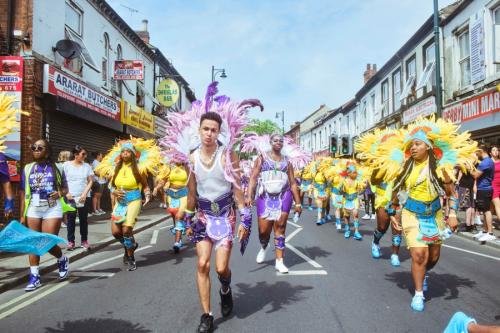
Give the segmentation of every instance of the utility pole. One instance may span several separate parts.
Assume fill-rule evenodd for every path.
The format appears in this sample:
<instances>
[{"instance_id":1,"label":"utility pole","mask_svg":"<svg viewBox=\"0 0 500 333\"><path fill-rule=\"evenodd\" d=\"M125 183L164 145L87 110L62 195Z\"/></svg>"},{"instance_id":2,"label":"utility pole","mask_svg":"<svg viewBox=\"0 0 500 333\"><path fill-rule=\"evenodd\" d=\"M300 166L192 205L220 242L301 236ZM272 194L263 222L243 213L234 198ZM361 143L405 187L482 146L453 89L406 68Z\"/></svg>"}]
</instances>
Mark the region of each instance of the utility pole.
<instances>
[{"instance_id":1,"label":"utility pole","mask_svg":"<svg viewBox=\"0 0 500 333\"><path fill-rule=\"evenodd\" d=\"M438 0L434 0L434 34L435 56L435 79L436 83L435 96L436 110L437 118L441 118L442 114L442 96L441 98L442 92L441 87L442 83L441 81L440 58L440 49L439 16L439 9Z\"/></svg>"}]
</instances>

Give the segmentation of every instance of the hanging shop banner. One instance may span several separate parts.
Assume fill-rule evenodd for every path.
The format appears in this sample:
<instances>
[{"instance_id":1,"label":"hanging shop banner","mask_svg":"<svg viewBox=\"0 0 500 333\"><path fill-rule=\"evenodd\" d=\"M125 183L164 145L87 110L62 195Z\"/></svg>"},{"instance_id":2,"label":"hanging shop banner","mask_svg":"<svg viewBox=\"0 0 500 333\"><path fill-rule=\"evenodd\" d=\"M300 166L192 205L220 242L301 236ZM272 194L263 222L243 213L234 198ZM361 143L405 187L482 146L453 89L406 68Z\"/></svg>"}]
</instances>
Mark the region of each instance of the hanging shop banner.
<instances>
[{"instance_id":1,"label":"hanging shop banner","mask_svg":"<svg viewBox=\"0 0 500 333\"><path fill-rule=\"evenodd\" d=\"M170 107L176 104L178 100L180 93L179 87L176 81L172 79L165 79L159 83L156 94L156 98L162 105L166 107Z\"/></svg>"},{"instance_id":2,"label":"hanging shop banner","mask_svg":"<svg viewBox=\"0 0 500 333\"><path fill-rule=\"evenodd\" d=\"M52 66L45 64L44 67L44 93L49 93L65 99L101 114L119 121L120 119L120 106L118 101L110 97L103 94L71 76L59 70Z\"/></svg>"},{"instance_id":3,"label":"hanging shop banner","mask_svg":"<svg viewBox=\"0 0 500 333\"><path fill-rule=\"evenodd\" d=\"M500 112L500 92L495 89L485 93L466 99L443 110L443 118L457 124L460 124L467 121L495 113Z\"/></svg>"},{"instance_id":4,"label":"hanging shop banner","mask_svg":"<svg viewBox=\"0 0 500 333\"><path fill-rule=\"evenodd\" d=\"M403 112L403 124L405 125L416 120L417 118L421 117L425 117L430 115L436 112L435 96L431 96L414 105L409 108Z\"/></svg>"},{"instance_id":5,"label":"hanging shop banner","mask_svg":"<svg viewBox=\"0 0 500 333\"><path fill-rule=\"evenodd\" d=\"M485 79L486 75L485 60L484 30L483 17L483 11L481 10L470 18L470 24L469 28L470 34L470 67L471 83L474 84Z\"/></svg>"},{"instance_id":6,"label":"hanging shop banner","mask_svg":"<svg viewBox=\"0 0 500 333\"><path fill-rule=\"evenodd\" d=\"M146 112L143 108L128 103L122 100L121 105L122 111L121 115L121 119L122 123L132 126L151 134L155 134L155 123L154 116L150 113Z\"/></svg>"},{"instance_id":7,"label":"hanging shop banner","mask_svg":"<svg viewBox=\"0 0 500 333\"><path fill-rule=\"evenodd\" d=\"M143 60L116 60L114 63L114 80L143 80Z\"/></svg>"},{"instance_id":8,"label":"hanging shop banner","mask_svg":"<svg viewBox=\"0 0 500 333\"><path fill-rule=\"evenodd\" d=\"M0 56L0 66L1 70L0 75L0 92L9 95L14 96L16 100L13 105L14 108L21 109L23 78L23 57L15 56ZM20 181L20 176L19 172L20 166L21 152L20 131L17 130L7 136L4 143L6 147L5 154L9 166L9 170L11 181ZM20 121L20 115L18 115L18 121Z\"/></svg>"}]
</instances>

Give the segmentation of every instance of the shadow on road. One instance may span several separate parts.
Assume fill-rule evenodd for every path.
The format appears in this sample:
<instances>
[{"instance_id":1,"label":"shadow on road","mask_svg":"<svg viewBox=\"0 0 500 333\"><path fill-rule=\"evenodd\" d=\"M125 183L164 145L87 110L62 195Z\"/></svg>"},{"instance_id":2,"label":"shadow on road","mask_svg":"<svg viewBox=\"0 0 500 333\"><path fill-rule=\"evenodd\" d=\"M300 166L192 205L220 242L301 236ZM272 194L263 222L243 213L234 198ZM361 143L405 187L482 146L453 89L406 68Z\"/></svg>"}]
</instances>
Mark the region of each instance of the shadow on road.
<instances>
[{"instance_id":1,"label":"shadow on road","mask_svg":"<svg viewBox=\"0 0 500 333\"><path fill-rule=\"evenodd\" d=\"M434 298L446 296L444 299L449 300L458 298L460 287L466 287L471 288L475 286L476 282L467 278L463 278L453 274L445 273L441 274L430 272L428 281L429 285L429 290L425 295L427 300ZM406 289L412 296L414 292L414 287L411 272L394 272L386 275L386 280L393 282L401 289Z\"/></svg>"},{"instance_id":2,"label":"shadow on road","mask_svg":"<svg viewBox=\"0 0 500 333\"><path fill-rule=\"evenodd\" d=\"M148 253L141 253L140 256L143 260L137 261L137 266L142 267L160 264L171 261L175 261L174 264L178 264L182 263L184 258L190 258L196 256L196 251L190 248L182 250L180 254L175 254L172 249L166 249L154 252Z\"/></svg>"},{"instance_id":3,"label":"shadow on road","mask_svg":"<svg viewBox=\"0 0 500 333\"><path fill-rule=\"evenodd\" d=\"M45 333L59 333L63 332L74 333L100 332L133 333L142 333L153 332L150 330L145 328L140 324L134 324L126 320L114 319L108 319L90 318L81 320L59 322L56 328L45 328Z\"/></svg>"},{"instance_id":4,"label":"shadow on road","mask_svg":"<svg viewBox=\"0 0 500 333\"><path fill-rule=\"evenodd\" d=\"M313 260L317 258L324 258L330 256L332 253L321 248L317 246L309 247L300 247L296 246L296 247L299 251L303 253Z\"/></svg>"}]
</instances>

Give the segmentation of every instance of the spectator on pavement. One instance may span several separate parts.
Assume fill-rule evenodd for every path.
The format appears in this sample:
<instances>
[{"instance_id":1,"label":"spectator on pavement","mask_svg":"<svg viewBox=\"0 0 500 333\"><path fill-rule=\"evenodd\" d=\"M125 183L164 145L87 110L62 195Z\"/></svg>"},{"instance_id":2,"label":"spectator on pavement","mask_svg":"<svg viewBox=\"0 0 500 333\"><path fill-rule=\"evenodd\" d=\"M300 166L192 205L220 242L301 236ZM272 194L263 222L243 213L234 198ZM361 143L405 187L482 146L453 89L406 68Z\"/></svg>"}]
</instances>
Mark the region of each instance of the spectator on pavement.
<instances>
[{"instance_id":1,"label":"spectator on pavement","mask_svg":"<svg viewBox=\"0 0 500 333\"><path fill-rule=\"evenodd\" d=\"M71 159L71 152L67 150L62 150L64 151L60 151L58 155L58 159L56 165L60 172L62 173L63 169L62 171L63 164Z\"/></svg>"},{"instance_id":2,"label":"spectator on pavement","mask_svg":"<svg viewBox=\"0 0 500 333\"><path fill-rule=\"evenodd\" d=\"M63 209L60 198L67 190L67 184L64 172L60 174L57 167L50 159L51 153L49 143L45 140L38 140L31 147L34 162L26 165L21 175L20 192L20 208L21 222L29 228L36 231L58 235L63 214ZM41 286L39 271L39 265L40 257L35 255L29 255L30 273L28 284L25 289L27 291L32 291ZM67 277L68 273L68 259L63 254L60 247L57 245L48 250L52 255L58 259L59 279L63 279Z\"/></svg>"},{"instance_id":3,"label":"spectator on pavement","mask_svg":"<svg viewBox=\"0 0 500 333\"><path fill-rule=\"evenodd\" d=\"M375 219L375 194L370 183L367 180L366 184L366 188L363 194L364 205L365 215L361 218L364 220Z\"/></svg>"},{"instance_id":4,"label":"spectator on pavement","mask_svg":"<svg viewBox=\"0 0 500 333\"><path fill-rule=\"evenodd\" d=\"M106 179L95 175L93 184L92 189L92 204L93 212L92 210L93 215L101 215L105 214L105 211L101 209L101 198L107 183ZM102 160L103 156L102 152L93 152L92 155L93 159L92 166L93 171L98 167Z\"/></svg>"},{"instance_id":5,"label":"spectator on pavement","mask_svg":"<svg viewBox=\"0 0 500 333\"><path fill-rule=\"evenodd\" d=\"M10 218L12 218L14 207L14 199L13 195L12 186L10 180L8 165L5 155L2 153L0 153L0 182L2 190L4 197L4 216L5 220L0 220L0 229L2 229L4 225L8 223Z\"/></svg>"},{"instance_id":6,"label":"spectator on pavement","mask_svg":"<svg viewBox=\"0 0 500 333\"><path fill-rule=\"evenodd\" d=\"M491 241L496 239L493 233L492 224L492 215L490 208L493 196L493 189L492 184L494 173L494 163L488 154L488 149L485 144L481 144L476 152L477 157L481 161L477 167L477 170L471 171L472 176L476 179L477 184L476 205L477 211L483 213L485 221L484 225L484 229L477 238L480 242L487 241Z\"/></svg>"},{"instance_id":7,"label":"spectator on pavement","mask_svg":"<svg viewBox=\"0 0 500 333\"><path fill-rule=\"evenodd\" d=\"M68 213L68 245L67 250L72 251L75 247L75 232L76 214L78 214L80 227L81 245L86 251L90 249L88 241L88 213L90 205L90 193L93 181L94 174L90 165L84 161L88 153L83 147L76 145L73 150L74 160L63 163L63 168L68 184L68 193L67 198L70 204L77 209L77 211Z\"/></svg>"},{"instance_id":8,"label":"spectator on pavement","mask_svg":"<svg viewBox=\"0 0 500 333\"><path fill-rule=\"evenodd\" d=\"M500 151L498 146L492 146L490 152L491 157L494 163L494 176L492 185L493 189L493 196L492 203L494 211L498 220L500 221Z\"/></svg>"},{"instance_id":9,"label":"spectator on pavement","mask_svg":"<svg viewBox=\"0 0 500 333\"><path fill-rule=\"evenodd\" d=\"M466 225L464 231L468 232L472 232L475 228L474 221L475 214L474 195L474 190L475 180L473 176L469 173L464 173L458 167L458 173L457 180L459 199L459 208L461 211L465 211L466 217Z\"/></svg>"}]
</instances>

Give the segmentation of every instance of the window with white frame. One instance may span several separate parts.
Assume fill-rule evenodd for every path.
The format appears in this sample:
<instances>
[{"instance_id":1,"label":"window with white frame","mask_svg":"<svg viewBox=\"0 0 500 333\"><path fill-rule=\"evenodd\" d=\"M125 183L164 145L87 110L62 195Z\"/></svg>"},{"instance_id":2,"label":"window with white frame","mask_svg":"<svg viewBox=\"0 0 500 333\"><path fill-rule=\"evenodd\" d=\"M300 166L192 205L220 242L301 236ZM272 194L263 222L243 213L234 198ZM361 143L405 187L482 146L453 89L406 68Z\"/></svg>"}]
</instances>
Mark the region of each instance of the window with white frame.
<instances>
[{"instance_id":1,"label":"window with white frame","mask_svg":"<svg viewBox=\"0 0 500 333\"><path fill-rule=\"evenodd\" d=\"M376 106L376 96L374 92L370 97L370 104L369 106L371 110L370 109L369 116L367 113L365 124L366 122L366 127L368 127L373 123L374 117L374 113Z\"/></svg>"},{"instance_id":2,"label":"window with white frame","mask_svg":"<svg viewBox=\"0 0 500 333\"><path fill-rule=\"evenodd\" d=\"M122 97L123 87L123 80L115 80L113 74L113 76L111 79L112 82L114 82L114 84L112 84L113 88L117 88L112 90L116 93L116 94L118 97ZM123 58L123 53L122 48L120 44L117 45L116 59L118 60L122 60ZM115 67L113 63L113 73L114 71L114 67Z\"/></svg>"},{"instance_id":3,"label":"window with white frame","mask_svg":"<svg viewBox=\"0 0 500 333\"><path fill-rule=\"evenodd\" d=\"M435 45L436 44L432 43L424 48L424 69L420 80L417 85L417 90L425 87L425 91L427 92L431 91L436 82L435 77L435 70L434 72L435 64Z\"/></svg>"},{"instance_id":4,"label":"window with white frame","mask_svg":"<svg viewBox=\"0 0 500 333\"><path fill-rule=\"evenodd\" d=\"M329 124L329 136L331 136L332 132L332 126L333 125Z\"/></svg>"},{"instance_id":5,"label":"window with white frame","mask_svg":"<svg viewBox=\"0 0 500 333\"><path fill-rule=\"evenodd\" d=\"M357 118L356 111L353 111L353 127L355 128L353 128L356 133L358 129Z\"/></svg>"},{"instance_id":6,"label":"window with white frame","mask_svg":"<svg viewBox=\"0 0 500 333\"><path fill-rule=\"evenodd\" d=\"M103 85L104 89L109 87L109 50L110 48L109 37L107 33L104 33L103 38L104 47L104 51L102 61L101 71L102 77Z\"/></svg>"},{"instance_id":7,"label":"window with white frame","mask_svg":"<svg viewBox=\"0 0 500 333\"><path fill-rule=\"evenodd\" d=\"M471 84L470 61L470 41L469 32L470 31L466 30L462 32L457 36L458 46L458 60L460 71L460 88L465 88Z\"/></svg>"},{"instance_id":8,"label":"window with white frame","mask_svg":"<svg viewBox=\"0 0 500 333\"><path fill-rule=\"evenodd\" d=\"M389 104L389 80L387 79L382 83L381 88L381 116L382 118L387 116L389 111L388 102Z\"/></svg>"},{"instance_id":9,"label":"window with white frame","mask_svg":"<svg viewBox=\"0 0 500 333\"><path fill-rule=\"evenodd\" d=\"M400 100L401 92L401 71L399 68L398 70L394 72L392 76L393 96L393 110L396 111L400 109L401 105L401 98Z\"/></svg>"},{"instance_id":10,"label":"window with white frame","mask_svg":"<svg viewBox=\"0 0 500 333\"><path fill-rule=\"evenodd\" d=\"M100 71L97 64L94 60L89 51L89 50L83 40L83 38L74 32L66 26L65 33L66 37L71 40L78 43L80 46L82 51L81 56L84 62L88 65L93 69L98 72Z\"/></svg>"},{"instance_id":11,"label":"window with white frame","mask_svg":"<svg viewBox=\"0 0 500 333\"><path fill-rule=\"evenodd\" d=\"M320 147L320 150L323 145L323 141L322 132L320 129L319 134L320 142L319 149Z\"/></svg>"},{"instance_id":12,"label":"window with white frame","mask_svg":"<svg viewBox=\"0 0 500 333\"><path fill-rule=\"evenodd\" d=\"M83 23L83 12L75 3L71 2L65 2L65 25L72 30L72 31L82 37Z\"/></svg>"},{"instance_id":13,"label":"window with white frame","mask_svg":"<svg viewBox=\"0 0 500 333\"><path fill-rule=\"evenodd\" d=\"M402 92L400 98L401 101L408 97L414 93L415 84L416 80L416 57L414 56L409 60L407 61L406 66L406 81Z\"/></svg>"},{"instance_id":14,"label":"window with white frame","mask_svg":"<svg viewBox=\"0 0 500 333\"><path fill-rule=\"evenodd\" d=\"M494 57L494 62L496 65L496 71L500 73L500 6L497 6L493 11L493 27L494 41L493 45Z\"/></svg>"}]
</instances>

